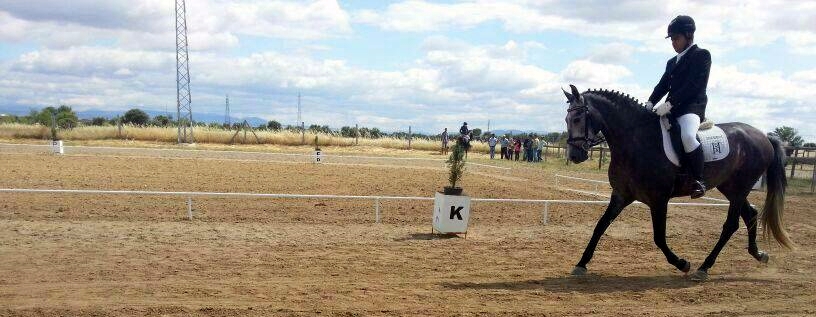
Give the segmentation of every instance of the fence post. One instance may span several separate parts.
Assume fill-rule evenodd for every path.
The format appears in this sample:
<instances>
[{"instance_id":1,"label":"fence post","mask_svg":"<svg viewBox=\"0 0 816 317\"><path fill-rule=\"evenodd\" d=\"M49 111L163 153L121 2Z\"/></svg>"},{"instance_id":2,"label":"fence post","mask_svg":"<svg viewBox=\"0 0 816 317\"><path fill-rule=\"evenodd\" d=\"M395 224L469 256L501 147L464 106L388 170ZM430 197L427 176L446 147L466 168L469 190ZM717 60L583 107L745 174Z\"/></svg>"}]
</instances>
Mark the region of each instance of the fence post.
<instances>
[{"instance_id":1,"label":"fence post","mask_svg":"<svg viewBox=\"0 0 816 317\"><path fill-rule=\"evenodd\" d=\"M547 224L548 220L548 214L549 202L545 202L544 205L544 211L542 217L542 224L545 225Z\"/></svg>"},{"instance_id":2,"label":"fence post","mask_svg":"<svg viewBox=\"0 0 816 317\"><path fill-rule=\"evenodd\" d=\"M605 148L603 147L601 147L600 150L601 151L599 161L598 169L600 170L602 169L602 165L605 157Z\"/></svg>"},{"instance_id":3,"label":"fence post","mask_svg":"<svg viewBox=\"0 0 816 317\"><path fill-rule=\"evenodd\" d=\"M188 197L187 202L187 208L188 206L187 212L188 220L193 220L192 207L192 198L190 197Z\"/></svg>"},{"instance_id":4,"label":"fence post","mask_svg":"<svg viewBox=\"0 0 816 317\"><path fill-rule=\"evenodd\" d=\"M305 145L305 122L302 121L301 123L301 127L302 135L301 145Z\"/></svg>"},{"instance_id":5,"label":"fence post","mask_svg":"<svg viewBox=\"0 0 816 317\"><path fill-rule=\"evenodd\" d=\"M355 145L358 145L359 143L359 129L358 124L355 124Z\"/></svg>"},{"instance_id":6,"label":"fence post","mask_svg":"<svg viewBox=\"0 0 816 317\"><path fill-rule=\"evenodd\" d=\"M376 223L380 223L381 222L380 217L381 219L380 212L380 198L378 197L376 198L375 199L375 221Z\"/></svg>"},{"instance_id":7,"label":"fence post","mask_svg":"<svg viewBox=\"0 0 816 317\"><path fill-rule=\"evenodd\" d=\"M814 193L814 191L816 188L816 164L814 164L812 165L813 173L812 171L811 188L811 193Z\"/></svg>"},{"instance_id":8,"label":"fence post","mask_svg":"<svg viewBox=\"0 0 816 317\"><path fill-rule=\"evenodd\" d=\"M791 156L795 159L791 161L791 171L790 178L792 179L794 176L795 172L796 162L795 158L797 157L798 153L798 147L794 148L793 156Z\"/></svg>"},{"instance_id":9,"label":"fence post","mask_svg":"<svg viewBox=\"0 0 816 317\"><path fill-rule=\"evenodd\" d=\"M411 126L409 126L408 137L408 148L410 151L412 147L411 142L412 144L412 131Z\"/></svg>"}]
</instances>

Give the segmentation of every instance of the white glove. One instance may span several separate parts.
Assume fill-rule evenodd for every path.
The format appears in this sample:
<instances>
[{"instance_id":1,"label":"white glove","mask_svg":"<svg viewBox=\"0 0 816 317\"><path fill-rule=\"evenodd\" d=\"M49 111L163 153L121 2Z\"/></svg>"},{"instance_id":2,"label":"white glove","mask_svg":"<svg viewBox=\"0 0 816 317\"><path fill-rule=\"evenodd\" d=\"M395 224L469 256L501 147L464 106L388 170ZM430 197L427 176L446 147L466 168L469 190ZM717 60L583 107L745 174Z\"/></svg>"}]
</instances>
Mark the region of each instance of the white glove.
<instances>
[{"instance_id":1,"label":"white glove","mask_svg":"<svg viewBox=\"0 0 816 317\"><path fill-rule=\"evenodd\" d=\"M667 101L653 108L653 112L660 116L663 116L667 114L671 110L672 106L669 101Z\"/></svg>"},{"instance_id":2,"label":"white glove","mask_svg":"<svg viewBox=\"0 0 816 317\"><path fill-rule=\"evenodd\" d=\"M643 105L648 109L651 110L654 108L654 104L652 102L648 101Z\"/></svg>"}]
</instances>

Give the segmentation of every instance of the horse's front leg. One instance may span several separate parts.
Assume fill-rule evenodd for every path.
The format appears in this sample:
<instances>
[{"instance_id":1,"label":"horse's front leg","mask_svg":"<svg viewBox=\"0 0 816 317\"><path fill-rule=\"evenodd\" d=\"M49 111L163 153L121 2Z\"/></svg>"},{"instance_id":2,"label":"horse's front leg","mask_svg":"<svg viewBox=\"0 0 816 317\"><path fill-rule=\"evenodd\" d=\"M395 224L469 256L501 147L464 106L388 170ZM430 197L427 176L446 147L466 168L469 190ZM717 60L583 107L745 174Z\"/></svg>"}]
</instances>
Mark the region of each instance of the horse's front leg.
<instances>
[{"instance_id":1,"label":"horse's front leg","mask_svg":"<svg viewBox=\"0 0 816 317\"><path fill-rule=\"evenodd\" d=\"M690 270L690 263L684 259L679 258L669 247L666 240L667 205L668 201L658 203L653 206L650 206L652 223L653 225L653 238L656 245L664 254L668 262L684 273L688 273Z\"/></svg>"},{"instance_id":2,"label":"horse's front leg","mask_svg":"<svg viewBox=\"0 0 816 317\"><path fill-rule=\"evenodd\" d=\"M613 192L608 207L596 225L591 238L585 250L581 259L572 271L572 275L584 275L587 271L586 266L592 258L598 243L601 237L609 226L621 212L624 208L633 202L634 199L626 198L614 191Z\"/></svg>"}]
</instances>

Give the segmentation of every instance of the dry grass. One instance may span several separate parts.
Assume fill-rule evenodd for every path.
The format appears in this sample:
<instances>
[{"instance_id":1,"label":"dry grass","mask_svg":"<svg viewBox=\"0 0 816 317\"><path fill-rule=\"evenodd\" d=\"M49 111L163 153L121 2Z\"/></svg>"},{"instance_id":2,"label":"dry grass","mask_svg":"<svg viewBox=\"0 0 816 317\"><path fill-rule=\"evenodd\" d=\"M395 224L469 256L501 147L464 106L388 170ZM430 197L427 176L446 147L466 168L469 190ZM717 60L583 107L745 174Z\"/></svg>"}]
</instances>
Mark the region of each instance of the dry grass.
<instances>
[{"instance_id":1,"label":"dry grass","mask_svg":"<svg viewBox=\"0 0 816 317\"><path fill-rule=\"evenodd\" d=\"M48 127L40 125L33 125L13 123L0 124L0 138L9 139L48 139L50 136L50 131Z\"/></svg>"},{"instance_id":2,"label":"dry grass","mask_svg":"<svg viewBox=\"0 0 816 317\"><path fill-rule=\"evenodd\" d=\"M116 126L83 126L68 130L61 130L57 133L61 139L69 141L112 140L119 139L137 141L176 143L177 139L177 129L173 127L143 127L124 125L120 134ZM48 127L38 125L11 124L0 124L0 138L9 139L47 139L51 136ZM289 131L264 131L255 131L262 144L269 144L291 146L302 145L303 136L299 132ZM207 127L195 127L194 132L196 143L219 144L229 144L236 131ZM305 144L314 145L314 139L316 135L320 146L355 146L355 139L332 134L306 132L305 137ZM364 146L394 149L407 149L408 141L404 139L388 137L374 139L370 138L359 138L359 145ZM440 141L416 138L410 143L413 150L436 151L440 148ZM487 144L473 142L473 151L480 152L488 152ZM246 144L259 144L249 131L246 135ZM235 143L242 143L245 135L242 131L236 138Z\"/></svg>"}]
</instances>

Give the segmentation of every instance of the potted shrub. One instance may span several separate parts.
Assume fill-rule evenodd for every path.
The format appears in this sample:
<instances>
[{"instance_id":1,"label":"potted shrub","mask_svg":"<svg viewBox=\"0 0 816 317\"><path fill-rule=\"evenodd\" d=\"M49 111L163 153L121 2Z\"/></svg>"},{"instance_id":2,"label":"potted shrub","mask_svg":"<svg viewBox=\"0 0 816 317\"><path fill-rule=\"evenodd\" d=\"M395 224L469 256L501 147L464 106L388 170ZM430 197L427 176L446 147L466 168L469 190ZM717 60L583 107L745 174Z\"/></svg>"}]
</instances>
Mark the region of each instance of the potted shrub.
<instances>
[{"instance_id":1,"label":"potted shrub","mask_svg":"<svg viewBox=\"0 0 816 317\"><path fill-rule=\"evenodd\" d=\"M446 162L448 166L448 179L450 186L445 186L443 193L446 195L461 195L463 190L461 187L456 187L464 173L465 165L464 157L465 153L463 146L457 143L452 150L450 156Z\"/></svg>"},{"instance_id":2,"label":"potted shrub","mask_svg":"<svg viewBox=\"0 0 816 317\"><path fill-rule=\"evenodd\" d=\"M467 228L469 220L470 204L470 197L463 194L462 188L457 186L462 178L465 168L465 159L464 161L465 150L461 144L457 144L453 147L449 159L445 162L448 166L448 176L449 186L445 186L443 192L435 192L432 231L437 231L441 233L452 234L467 233Z\"/></svg>"},{"instance_id":3,"label":"potted shrub","mask_svg":"<svg viewBox=\"0 0 816 317\"><path fill-rule=\"evenodd\" d=\"M321 152L322 154L320 147L319 148L318 136L315 136L314 142L315 146L315 154L314 159L315 157L315 163L321 163L322 161Z\"/></svg>"}]
</instances>

